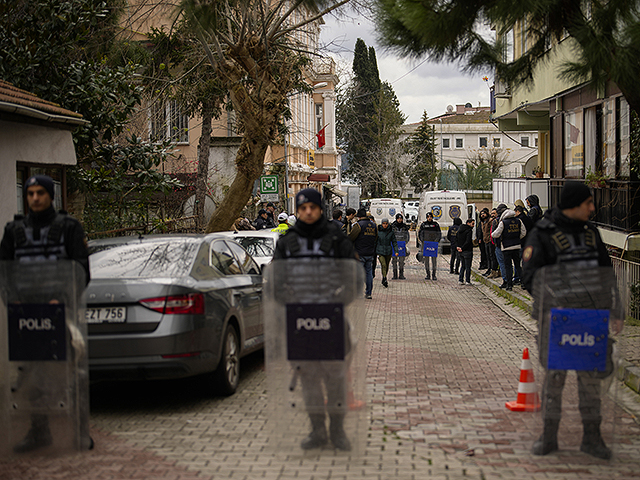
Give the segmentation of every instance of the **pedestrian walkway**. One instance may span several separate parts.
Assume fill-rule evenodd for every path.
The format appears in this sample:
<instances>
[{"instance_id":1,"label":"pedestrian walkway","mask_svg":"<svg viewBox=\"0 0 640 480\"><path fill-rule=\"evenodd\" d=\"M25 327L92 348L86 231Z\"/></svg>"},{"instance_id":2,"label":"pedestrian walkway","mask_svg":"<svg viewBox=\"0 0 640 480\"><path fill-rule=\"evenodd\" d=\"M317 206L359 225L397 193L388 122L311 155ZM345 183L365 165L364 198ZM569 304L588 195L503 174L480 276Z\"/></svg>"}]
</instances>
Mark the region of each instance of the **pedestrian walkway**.
<instances>
[{"instance_id":1,"label":"pedestrian walkway","mask_svg":"<svg viewBox=\"0 0 640 480\"><path fill-rule=\"evenodd\" d=\"M538 414L510 412L504 403L516 399L523 347L529 348L536 363L535 337L522 310L489 292L488 286L458 286L456 276L448 274L448 266L441 262L437 281L424 281L424 268L412 259L406 269L407 280L390 280L388 289L380 284L380 269L374 282L373 299L366 302L368 325L368 405L370 428L364 457L358 458L328 450L306 452L274 452L269 446L269 413L266 375L261 355L253 355L243 362L241 385L236 395L227 398L206 396L194 381L99 385L92 389L91 431L97 445L93 451L56 459L32 456L0 463L0 480L40 480L63 479L103 480L312 479L374 480L447 479L565 479L640 478L640 428L632 415L606 398L607 422L616 419L615 459L606 462L579 452L581 427L569 418L561 423L559 452L543 457L532 456L529 449L539 433Z\"/></svg>"},{"instance_id":2,"label":"pedestrian walkway","mask_svg":"<svg viewBox=\"0 0 640 480\"><path fill-rule=\"evenodd\" d=\"M617 372L617 378L635 392L640 395L640 325L626 321L619 344L621 350L620 355L621 359L620 366ZM482 276L485 270L479 270L479 253L475 250L472 271L476 282L486 286L492 294L501 297L508 302L521 308L525 316L522 324L529 330L535 334L537 326L528 316L532 305L532 299L529 293L519 285L514 286L513 291L506 291L499 288L503 281L501 277L490 279ZM442 260L449 260L451 256L445 255Z\"/></svg>"}]
</instances>

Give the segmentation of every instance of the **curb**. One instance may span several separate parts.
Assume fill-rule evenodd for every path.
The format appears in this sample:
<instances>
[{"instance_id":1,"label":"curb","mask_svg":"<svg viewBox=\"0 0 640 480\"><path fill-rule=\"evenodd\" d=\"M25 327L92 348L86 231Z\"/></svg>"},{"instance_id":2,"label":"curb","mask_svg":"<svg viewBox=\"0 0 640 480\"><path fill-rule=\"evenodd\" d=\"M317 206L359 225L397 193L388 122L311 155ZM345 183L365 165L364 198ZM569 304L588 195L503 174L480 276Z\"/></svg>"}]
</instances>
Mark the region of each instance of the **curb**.
<instances>
[{"instance_id":1,"label":"curb","mask_svg":"<svg viewBox=\"0 0 640 480\"><path fill-rule=\"evenodd\" d=\"M485 277L476 269L472 267L472 274L476 282L480 283L491 289L493 293L507 300L511 303L515 305L529 313L531 312L532 304L532 299L526 294L521 294L500 289L497 283ZM637 394L640 394L640 367L636 366L625 360L621 360L616 373L616 377Z\"/></svg>"}]
</instances>

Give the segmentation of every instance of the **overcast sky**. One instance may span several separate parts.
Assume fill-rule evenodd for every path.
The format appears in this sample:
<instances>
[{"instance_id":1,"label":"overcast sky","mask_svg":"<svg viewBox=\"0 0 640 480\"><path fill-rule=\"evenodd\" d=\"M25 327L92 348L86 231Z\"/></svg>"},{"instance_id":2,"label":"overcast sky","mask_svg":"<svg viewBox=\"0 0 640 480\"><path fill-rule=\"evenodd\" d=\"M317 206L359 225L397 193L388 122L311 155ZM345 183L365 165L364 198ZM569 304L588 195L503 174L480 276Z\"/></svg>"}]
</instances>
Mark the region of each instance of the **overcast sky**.
<instances>
[{"instance_id":1,"label":"overcast sky","mask_svg":"<svg viewBox=\"0 0 640 480\"><path fill-rule=\"evenodd\" d=\"M489 106L489 91L488 84L482 80L483 74L470 75L461 73L459 67L453 64L436 64L423 60L402 59L386 52L376 43L374 27L364 16L354 20L338 21L330 16L325 16L326 25L322 26L321 41L326 44L333 57L343 65L341 67L351 72L353 57L353 51L357 38L362 38L367 45L375 48L381 80L390 82L400 102L401 111L408 117L406 123L420 122L424 109L430 118L446 113L446 106L470 103L474 106Z\"/></svg>"}]
</instances>

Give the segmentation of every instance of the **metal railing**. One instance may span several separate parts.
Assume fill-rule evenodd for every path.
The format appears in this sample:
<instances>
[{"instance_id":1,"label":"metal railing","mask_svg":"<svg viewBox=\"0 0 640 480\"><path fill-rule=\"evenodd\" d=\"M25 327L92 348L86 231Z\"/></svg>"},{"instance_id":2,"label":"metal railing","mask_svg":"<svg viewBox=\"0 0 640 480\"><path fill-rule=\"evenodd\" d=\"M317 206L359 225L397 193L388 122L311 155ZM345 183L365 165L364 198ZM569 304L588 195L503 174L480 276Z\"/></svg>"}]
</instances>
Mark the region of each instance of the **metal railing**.
<instances>
[{"instance_id":1,"label":"metal railing","mask_svg":"<svg viewBox=\"0 0 640 480\"><path fill-rule=\"evenodd\" d=\"M626 315L640 320L640 264L614 257L613 256L612 261L618 283L618 287L625 310Z\"/></svg>"},{"instance_id":2,"label":"metal railing","mask_svg":"<svg viewBox=\"0 0 640 480\"><path fill-rule=\"evenodd\" d=\"M592 187L594 201L596 212L592 222L599 226L626 233L640 231L640 182L617 180L607 180L605 187ZM560 194L564 183L570 179L554 179L549 180L549 205L557 205L560 199Z\"/></svg>"}]
</instances>

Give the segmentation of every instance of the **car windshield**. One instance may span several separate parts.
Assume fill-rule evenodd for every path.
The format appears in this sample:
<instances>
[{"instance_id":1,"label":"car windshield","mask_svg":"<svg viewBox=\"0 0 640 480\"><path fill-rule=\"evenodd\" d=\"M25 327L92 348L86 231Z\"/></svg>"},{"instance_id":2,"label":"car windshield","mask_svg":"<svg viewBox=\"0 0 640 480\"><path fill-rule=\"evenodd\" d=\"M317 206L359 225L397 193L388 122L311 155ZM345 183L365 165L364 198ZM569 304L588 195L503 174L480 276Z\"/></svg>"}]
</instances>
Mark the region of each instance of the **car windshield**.
<instances>
[{"instance_id":1,"label":"car windshield","mask_svg":"<svg viewBox=\"0 0 640 480\"><path fill-rule=\"evenodd\" d=\"M248 251L251 256L256 257L272 257L275 249L275 242L273 238L267 237L235 237L234 240Z\"/></svg>"},{"instance_id":2,"label":"car windshield","mask_svg":"<svg viewBox=\"0 0 640 480\"><path fill-rule=\"evenodd\" d=\"M126 245L115 247L92 254L89 259L91 278L122 278L179 277L188 275L200 244L192 239L177 239Z\"/></svg>"}]
</instances>

